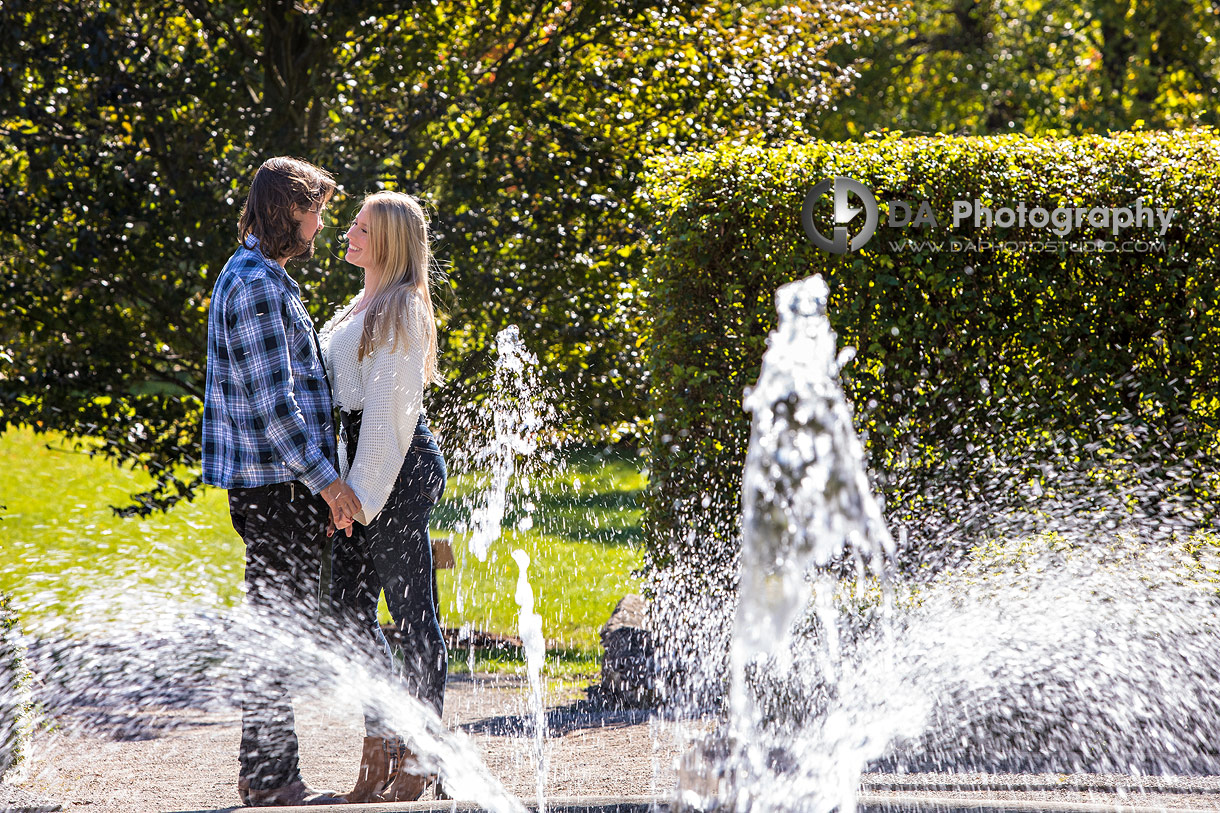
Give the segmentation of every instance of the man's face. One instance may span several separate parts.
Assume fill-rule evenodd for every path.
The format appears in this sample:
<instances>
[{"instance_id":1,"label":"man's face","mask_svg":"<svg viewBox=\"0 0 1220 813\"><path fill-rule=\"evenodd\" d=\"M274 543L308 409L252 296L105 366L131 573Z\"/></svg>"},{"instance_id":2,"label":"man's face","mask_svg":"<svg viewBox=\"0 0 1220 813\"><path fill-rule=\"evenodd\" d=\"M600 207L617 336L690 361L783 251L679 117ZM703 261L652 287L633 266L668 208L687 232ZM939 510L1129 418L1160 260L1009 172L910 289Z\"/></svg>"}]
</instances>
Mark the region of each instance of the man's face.
<instances>
[{"instance_id":1,"label":"man's face","mask_svg":"<svg viewBox=\"0 0 1220 813\"><path fill-rule=\"evenodd\" d=\"M325 201L307 209L294 208L294 218L298 224L298 233L302 246L302 251L289 259L296 260L306 260L312 257L315 251L314 240L321 229L323 224L323 214L325 210Z\"/></svg>"}]
</instances>

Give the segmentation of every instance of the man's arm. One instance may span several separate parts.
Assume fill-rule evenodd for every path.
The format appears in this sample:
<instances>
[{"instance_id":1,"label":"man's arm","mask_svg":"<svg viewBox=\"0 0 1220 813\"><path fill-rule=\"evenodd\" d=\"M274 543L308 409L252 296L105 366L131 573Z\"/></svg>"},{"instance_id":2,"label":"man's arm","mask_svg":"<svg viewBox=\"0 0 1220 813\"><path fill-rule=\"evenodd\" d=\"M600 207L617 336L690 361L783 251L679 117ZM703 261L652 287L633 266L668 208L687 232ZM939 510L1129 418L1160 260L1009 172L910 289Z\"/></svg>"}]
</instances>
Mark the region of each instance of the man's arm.
<instances>
[{"instance_id":1,"label":"man's arm","mask_svg":"<svg viewBox=\"0 0 1220 813\"><path fill-rule=\"evenodd\" d=\"M280 303L280 294L268 279L256 279L234 288L225 306L225 318L229 340L228 347L233 365L248 393L260 429L280 458L297 479L316 494L335 483L339 476L316 440L312 438L294 395L291 368L291 351Z\"/></svg>"}]
</instances>

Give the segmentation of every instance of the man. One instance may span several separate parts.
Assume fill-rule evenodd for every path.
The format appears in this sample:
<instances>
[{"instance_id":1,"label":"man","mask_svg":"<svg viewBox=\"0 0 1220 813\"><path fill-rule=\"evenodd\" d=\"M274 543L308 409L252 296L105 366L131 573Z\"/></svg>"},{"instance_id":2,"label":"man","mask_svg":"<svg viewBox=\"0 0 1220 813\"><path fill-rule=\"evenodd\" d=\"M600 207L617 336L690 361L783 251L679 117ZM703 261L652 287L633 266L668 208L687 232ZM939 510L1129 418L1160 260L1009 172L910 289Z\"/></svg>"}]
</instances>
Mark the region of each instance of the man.
<instances>
[{"instance_id":1,"label":"man","mask_svg":"<svg viewBox=\"0 0 1220 813\"><path fill-rule=\"evenodd\" d=\"M322 554L328 519L350 535L351 518L361 509L357 496L337 475L331 397L311 318L301 302L299 285L287 274L287 263L312 258L323 209L335 190L333 178L320 168L296 159L279 157L267 160L256 173L239 221L240 246L227 263L214 286L208 317L208 353L203 425L203 473L205 482L227 489L233 525L246 544L245 587L256 630L268 638L241 655L247 659L238 791L244 804L255 806L343 802L340 798L309 789L300 776L290 688L310 671L311 662L294 658L308 652L310 626L318 618Z\"/></svg>"}]
</instances>

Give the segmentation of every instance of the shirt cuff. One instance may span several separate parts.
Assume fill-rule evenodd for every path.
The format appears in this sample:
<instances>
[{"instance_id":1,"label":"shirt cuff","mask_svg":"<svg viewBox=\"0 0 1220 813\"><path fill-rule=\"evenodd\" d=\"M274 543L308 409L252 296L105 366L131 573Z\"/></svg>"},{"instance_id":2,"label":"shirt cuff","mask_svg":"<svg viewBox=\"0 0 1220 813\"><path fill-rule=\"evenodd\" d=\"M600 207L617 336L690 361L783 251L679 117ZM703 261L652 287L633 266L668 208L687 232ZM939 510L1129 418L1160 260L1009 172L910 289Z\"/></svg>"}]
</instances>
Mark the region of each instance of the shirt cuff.
<instances>
[{"instance_id":1,"label":"shirt cuff","mask_svg":"<svg viewBox=\"0 0 1220 813\"><path fill-rule=\"evenodd\" d=\"M323 458L319 463L309 469L297 478L315 495L319 494L321 490L340 477L331 463Z\"/></svg>"},{"instance_id":2,"label":"shirt cuff","mask_svg":"<svg viewBox=\"0 0 1220 813\"><path fill-rule=\"evenodd\" d=\"M355 493L361 504L361 510L356 513L353 518L356 522L366 526L374 519L376 515L369 516L366 507L372 504L360 486L356 484L348 483Z\"/></svg>"}]
</instances>

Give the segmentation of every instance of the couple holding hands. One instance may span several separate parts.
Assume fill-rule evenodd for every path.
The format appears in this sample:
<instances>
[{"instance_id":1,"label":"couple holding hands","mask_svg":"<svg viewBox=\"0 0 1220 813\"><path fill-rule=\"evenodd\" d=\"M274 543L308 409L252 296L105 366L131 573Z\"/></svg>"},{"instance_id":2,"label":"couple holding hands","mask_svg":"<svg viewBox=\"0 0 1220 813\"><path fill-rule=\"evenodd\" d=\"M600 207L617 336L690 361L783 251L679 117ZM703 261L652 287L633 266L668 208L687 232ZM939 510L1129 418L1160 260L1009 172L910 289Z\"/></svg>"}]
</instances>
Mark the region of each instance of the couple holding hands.
<instances>
[{"instance_id":1,"label":"couple holding hands","mask_svg":"<svg viewBox=\"0 0 1220 813\"><path fill-rule=\"evenodd\" d=\"M332 175L306 162L281 156L267 161L257 171L239 221L239 246L217 279L209 306L207 375L203 425L203 476L207 483L227 490L232 523L245 544L245 600L274 638L293 641L325 614L339 641L356 640L352 654L405 684L406 691L441 714L448 657L434 602L428 517L445 488L446 464L423 413L425 390L437 377L437 337L429 283L432 260L427 217L416 198L384 191L367 196L347 234L346 262L363 271L364 288L317 333L287 264L312 258L324 210L336 188ZM244 804L255 806L416 800L430 781L404 743L371 706L365 709L366 733L357 785L344 796L309 789L300 775L291 695L314 680L300 673L320 666L306 659L255 664L250 652L244 690L238 791ZM391 647L377 622L377 602L383 588L401 646ZM331 538L331 583L321 583L327 536ZM338 443L333 419L335 406L340 414Z\"/></svg>"}]
</instances>

